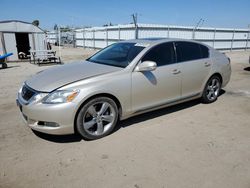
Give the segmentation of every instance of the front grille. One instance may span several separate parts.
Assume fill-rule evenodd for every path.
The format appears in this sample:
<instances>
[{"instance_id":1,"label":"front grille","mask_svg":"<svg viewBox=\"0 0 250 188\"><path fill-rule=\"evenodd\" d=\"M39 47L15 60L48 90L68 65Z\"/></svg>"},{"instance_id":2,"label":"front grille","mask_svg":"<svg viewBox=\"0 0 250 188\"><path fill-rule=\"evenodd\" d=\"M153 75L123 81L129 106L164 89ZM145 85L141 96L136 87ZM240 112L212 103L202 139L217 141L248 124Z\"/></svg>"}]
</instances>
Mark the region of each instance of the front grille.
<instances>
[{"instance_id":1,"label":"front grille","mask_svg":"<svg viewBox=\"0 0 250 188\"><path fill-rule=\"evenodd\" d=\"M22 89L21 95L24 100L28 101L35 95L35 91L34 91L25 85L24 85Z\"/></svg>"}]
</instances>

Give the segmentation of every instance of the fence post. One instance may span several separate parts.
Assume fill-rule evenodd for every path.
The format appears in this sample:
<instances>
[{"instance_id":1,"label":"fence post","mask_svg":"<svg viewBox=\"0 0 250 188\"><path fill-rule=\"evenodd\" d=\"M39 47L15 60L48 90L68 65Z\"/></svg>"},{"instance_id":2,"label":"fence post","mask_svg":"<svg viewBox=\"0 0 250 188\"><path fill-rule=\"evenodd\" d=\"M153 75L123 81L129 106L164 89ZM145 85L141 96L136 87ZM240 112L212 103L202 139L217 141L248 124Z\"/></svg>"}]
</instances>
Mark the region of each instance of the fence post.
<instances>
[{"instance_id":1,"label":"fence post","mask_svg":"<svg viewBox=\"0 0 250 188\"><path fill-rule=\"evenodd\" d=\"M169 24L167 30L168 33L167 34L168 38L170 38L170 31Z\"/></svg>"},{"instance_id":2,"label":"fence post","mask_svg":"<svg viewBox=\"0 0 250 188\"><path fill-rule=\"evenodd\" d=\"M93 30L93 47L95 50L95 30Z\"/></svg>"},{"instance_id":3,"label":"fence post","mask_svg":"<svg viewBox=\"0 0 250 188\"><path fill-rule=\"evenodd\" d=\"M194 26L192 34L192 38L194 41L195 37L195 30L196 28Z\"/></svg>"},{"instance_id":4,"label":"fence post","mask_svg":"<svg viewBox=\"0 0 250 188\"><path fill-rule=\"evenodd\" d=\"M246 46L245 50L249 49L248 48L248 44L250 35L250 27L249 29L246 42Z\"/></svg>"},{"instance_id":5,"label":"fence post","mask_svg":"<svg viewBox=\"0 0 250 188\"><path fill-rule=\"evenodd\" d=\"M85 48L85 29L83 27L83 48Z\"/></svg>"},{"instance_id":6,"label":"fence post","mask_svg":"<svg viewBox=\"0 0 250 188\"><path fill-rule=\"evenodd\" d=\"M77 31L73 30L73 48L76 48L76 32Z\"/></svg>"},{"instance_id":7,"label":"fence post","mask_svg":"<svg viewBox=\"0 0 250 188\"><path fill-rule=\"evenodd\" d=\"M61 59L61 30L59 26L58 30L58 34L59 42L58 40L59 47L58 45L59 49L59 56Z\"/></svg>"},{"instance_id":8,"label":"fence post","mask_svg":"<svg viewBox=\"0 0 250 188\"><path fill-rule=\"evenodd\" d=\"M215 45L215 40L216 32L216 28L214 29L213 42L213 49Z\"/></svg>"},{"instance_id":9,"label":"fence post","mask_svg":"<svg viewBox=\"0 0 250 188\"><path fill-rule=\"evenodd\" d=\"M233 32L231 44L231 50L229 51L232 51L233 47L234 37L235 33L235 29L234 28Z\"/></svg>"},{"instance_id":10,"label":"fence post","mask_svg":"<svg viewBox=\"0 0 250 188\"><path fill-rule=\"evenodd\" d=\"M118 32L118 38L120 42L120 27L119 25Z\"/></svg>"},{"instance_id":11,"label":"fence post","mask_svg":"<svg viewBox=\"0 0 250 188\"><path fill-rule=\"evenodd\" d=\"M106 28L106 48L108 45L108 28Z\"/></svg>"},{"instance_id":12,"label":"fence post","mask_svg":"<svg viewBox=\"0 0 250 188\"><path fill-rule=\"evenodd\" d=\"M135 39L138 39L138 25L136 23L135 28Z\"/></svg>"}]
</instances>

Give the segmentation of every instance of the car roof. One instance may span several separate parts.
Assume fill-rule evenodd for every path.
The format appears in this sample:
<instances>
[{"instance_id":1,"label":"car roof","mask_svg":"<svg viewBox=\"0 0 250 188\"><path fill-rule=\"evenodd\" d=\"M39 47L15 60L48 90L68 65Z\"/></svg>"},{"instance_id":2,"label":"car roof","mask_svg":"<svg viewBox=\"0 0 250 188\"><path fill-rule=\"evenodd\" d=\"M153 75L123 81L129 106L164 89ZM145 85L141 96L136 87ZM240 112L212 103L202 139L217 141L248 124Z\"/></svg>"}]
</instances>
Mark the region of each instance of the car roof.
<instances>
[{"instance_id":1,"label":"car roof","mask_svg":"<svg viewBox=\"0 0 250 188\"><path fill-rule=\"evenodd\" d=\"M159 42L171 41L170 39L164 38L142 38L138 39L135 39L122 41L120 42L125 42L138 43L153 44L155 44Z\"/></svg>"},{"instance_id":2,"label":"car roof","mask_svg":"<svg viewBox=\"0 0 250 188\"><path fill-rule=\"evenodd\" d=\"M173 38L141 38L141 39L125 40L120 42L124 42L127 43L125 42L138 43L143 44L151 46L153 45L162 43L167 42L182 41L191 42L201 44L208 47L209 48L209 46L207 46L207 45L194 40L183 39Z\"/></svg>"}]
</instances>

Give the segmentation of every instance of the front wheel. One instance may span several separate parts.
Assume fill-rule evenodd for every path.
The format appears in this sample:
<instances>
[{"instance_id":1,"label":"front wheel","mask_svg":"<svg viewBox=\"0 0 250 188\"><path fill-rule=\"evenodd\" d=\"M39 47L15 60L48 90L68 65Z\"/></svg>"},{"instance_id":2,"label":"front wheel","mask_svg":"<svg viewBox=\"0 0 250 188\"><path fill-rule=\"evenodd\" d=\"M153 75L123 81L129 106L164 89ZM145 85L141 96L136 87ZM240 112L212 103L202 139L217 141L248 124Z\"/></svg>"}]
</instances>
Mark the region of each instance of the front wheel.
<instances>
[{"instance_id":1,"label":"front wheel","mask_svg":"<svg viewBox=\"0 0 250 188\"><path fill-rule=\"evenodd\" d=\"M221 81L219 77L217 76L212 76L208 81L206 84L204 91L203 90L202 101L205 103L211 103L217 100L218 97L220 92L221 86Z\"/></svg>"},{"instance_id":2,"label":"front wheel","mask_svg":"<svg viewBox=\"0 0 250 188\"><path fill-rule=\"evenodd\" d=\"M79 134L84 138L88 140L92 140L101 138L111 133L115 126L117 122L118 118L118 109L116 104L112 99L105 97L97 97L87 102L80 110L78 114L76 124L76 128Z\"/></svg>"}]
</instances>

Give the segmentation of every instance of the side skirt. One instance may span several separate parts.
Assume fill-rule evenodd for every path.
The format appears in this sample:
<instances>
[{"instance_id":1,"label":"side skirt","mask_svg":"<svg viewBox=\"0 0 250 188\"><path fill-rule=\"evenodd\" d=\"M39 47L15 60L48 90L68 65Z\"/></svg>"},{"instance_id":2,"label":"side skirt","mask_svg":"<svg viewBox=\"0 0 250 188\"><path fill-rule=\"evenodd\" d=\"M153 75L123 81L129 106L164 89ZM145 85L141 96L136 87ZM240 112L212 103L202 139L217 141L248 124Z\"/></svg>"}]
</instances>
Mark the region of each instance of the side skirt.
<instances>
[{"instance_id":1,"label":"side skirt","mask_svg":"<svg viewBox=\"0 0 250 188\"><path fill-rule=\"evenodd\" d=\"M198 94L189 95L191 96L184 97L178 100L171 101L164 104L151 107L149 107L145 109L140 110L126 116L121 117L120 120L124 120L129 118L135 116L145 113L152 111L153 111L164 108L178 104L193 100L201 97L201 93L196 93Z\"/></svg>"}]
</instances>

